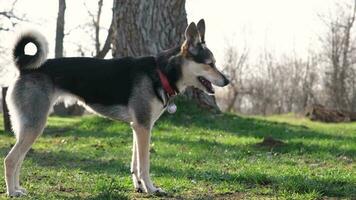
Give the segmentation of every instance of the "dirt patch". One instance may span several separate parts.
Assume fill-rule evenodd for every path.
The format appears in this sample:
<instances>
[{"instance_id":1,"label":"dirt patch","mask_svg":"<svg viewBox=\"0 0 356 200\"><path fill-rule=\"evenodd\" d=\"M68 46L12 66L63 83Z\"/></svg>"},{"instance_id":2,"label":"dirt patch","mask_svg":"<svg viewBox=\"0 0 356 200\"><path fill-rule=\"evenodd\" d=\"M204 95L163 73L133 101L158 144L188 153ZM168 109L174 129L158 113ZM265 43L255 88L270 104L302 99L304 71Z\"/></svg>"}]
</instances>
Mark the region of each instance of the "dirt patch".
<instances>
[{"instance_id":1,"label":"dirt patch","mask_svg":"<svg viewBox=\"0 0 356 200\"><path fill-rule=\"evenodd\" d=\"M256 144L256 146L262 147L266 147L270 148L277 147L285 145L285 144L282 140L276 139L270 136L266 137L265 137L262 142Z\"/></svg>"},{"instance_id":2,"label":"dirt patch","mask_svg":"<svg viewBox=\"0 0 356 200\"><path fill-rule=\"evenodd\" d=\"M164 197L160 198L156 196L154 199L158 199L171 200L188 200L186 199L193 200L232 200L249 199L244 193L238 192L230 192L232 193L214 194L204 194L198 195L200 194L190 195L176 196L172 195L168 195ZM153 198L153 196L150 197Z\"/></svg>"},{"instance_id":3,"label":"dirt patch","mask_svg":"<svg viewBox=\"0 0 356 200\"><path fill-rule=\"evenodd\" d=\"M306 109L305 114L305 116L309 118L313 121L330 122L336 122L334 123L341 122L345 122L356 121L356 113L343 110L339 110L328 108L322 105L316 104L311 106L310 106Z\"/></svg>"},{"instance_id":4,"label":"dirt patch","mask_svg":"<svg viewBox=\"0 0 356 200\"><path fill-rule=\"evenodd\" d=\"M217 195L213 198L211 199L224 200L231 200L246 199L246 196L242 193L237 192L233 193L229 193Z\"/></svg>"}]
</instances>

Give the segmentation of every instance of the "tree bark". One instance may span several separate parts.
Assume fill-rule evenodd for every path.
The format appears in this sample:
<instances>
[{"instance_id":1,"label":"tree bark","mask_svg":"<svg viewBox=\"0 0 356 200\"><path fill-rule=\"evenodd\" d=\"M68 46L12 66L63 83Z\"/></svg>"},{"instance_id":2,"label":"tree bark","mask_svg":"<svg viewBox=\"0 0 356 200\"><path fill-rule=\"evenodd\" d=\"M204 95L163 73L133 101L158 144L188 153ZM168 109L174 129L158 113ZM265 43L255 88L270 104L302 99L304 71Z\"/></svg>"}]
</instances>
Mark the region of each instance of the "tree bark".
<instances>
[{"instance_id":1,"label":"tree bark","mask_svg":"<svg viewBox=\"0 0 356 200\"><path fill-rule=\"evenodd\" d=\"M10 119L9 112L5 99L8 87L7 89L7 87L3 87L2 90L2 95L3 99L2 97L3 114L4 131L7 132L11 132L11 124Z\"/></svg>"},{"instance_id":2,"label":"tree bark","mask_svg":"<svg viewBox=\"0 0 356 200\"><path fill-rule=\"evenodd\" d=\"M23 17L20 17L19 15L14 12L16 5L17 1L14 1L10 10L0 12L0 17L6 18L5 19L5 21L9 22L11 28L3 26L3 23L0 23L0 31L8 31L12 30L17 23L21 21L25 21L27 20ZM11 123L8 108L5 100L6 98L7 90L8 88L7 87L3 87L2 90L2 103L3 111L4 127L4 131L8 132L12 132L11 125ZM5 22L1 20L0 20L1 22Z\"/></svg>"},{"instance_id":3,"label":"tree bark","mask_svg":"<svg viewBox=\"0 0 356 200\"><path fill-rule=\"evenodd\" d=\"M59 58L63 57L63 47L64 33L65 19L66 1L64 0L58 0L59 4L57 19L56 30L55 49L55 58ZM59 103L56 105L54 105L53 110L54 108L54 113L57 115L63 116L68 115L68 111L65 107L64 103Z\"/></svg>"},{"instance_id":4,"label":"tree bark","mask_svg":"<svg viewBox=\"0 0 356 200\"><path fill-rule=\"evenodd\" d=\"M162 0L114 0L114 27L112 51L114 57L132 56L155 55L160 51L174 47L181 44L184 40L184 33L187 26L187 16L185 8L185 0L172 0L168 1ZM214 96L207 95L199 90L191 88L187 90L186 95L189 99L195 99L199 104L205 108L210 108L215 110L219 110L216 104Z\"/></svg>"},{"instance_id":5,"label":"tree bark","mask_svg":"<svg viewBox=\"0 0 356 200\"><path fill-rule=\"evenodd\" d=\"M57 20L56 29L56 33L55 52L55 58L58 58L63 57L63 45L64 33L65 19L66 1L64 0L59 0L59 6Z\"/></svg>"}]
</instances>

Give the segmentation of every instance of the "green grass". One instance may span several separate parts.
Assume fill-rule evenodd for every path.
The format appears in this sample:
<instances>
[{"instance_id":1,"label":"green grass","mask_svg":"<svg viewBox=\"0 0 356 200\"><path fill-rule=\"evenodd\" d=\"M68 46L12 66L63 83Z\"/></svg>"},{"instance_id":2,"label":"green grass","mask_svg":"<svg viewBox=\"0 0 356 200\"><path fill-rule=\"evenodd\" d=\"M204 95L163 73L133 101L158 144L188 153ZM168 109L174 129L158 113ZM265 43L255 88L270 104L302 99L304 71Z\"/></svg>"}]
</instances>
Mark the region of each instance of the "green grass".
<instances>
[{"instance_id":1,"label":"green grass","mask_svg":"<svg viewBox=\"0 0 356 200\"><path fill-rule=\"evenodd\" d=\"M168 193L167 198L134 193L129 171L131 155L132 135L128 125L92 116L77 118L68 118L50 117L48 126L43 135L35 144L24 162L22 174L22 185L30 192L24 199L162 199L276 199L321 199L325 198L356 199L356 123L330 124L317 123L291 115L264 117L246 117L229 114L210 114L193 106L179 105L176 115L165 115L158 122L153 131L151 150L151 174L155 184L165 189ZM15 141L14 137L0 131L0 152L3 159ZM282 140L285 144L276 148L256 146L266 135ZM6 198L4 180L0 182L0 198ZM1 167L0 179L3 180L3 167Z\"/></svg>"}]
</instances>

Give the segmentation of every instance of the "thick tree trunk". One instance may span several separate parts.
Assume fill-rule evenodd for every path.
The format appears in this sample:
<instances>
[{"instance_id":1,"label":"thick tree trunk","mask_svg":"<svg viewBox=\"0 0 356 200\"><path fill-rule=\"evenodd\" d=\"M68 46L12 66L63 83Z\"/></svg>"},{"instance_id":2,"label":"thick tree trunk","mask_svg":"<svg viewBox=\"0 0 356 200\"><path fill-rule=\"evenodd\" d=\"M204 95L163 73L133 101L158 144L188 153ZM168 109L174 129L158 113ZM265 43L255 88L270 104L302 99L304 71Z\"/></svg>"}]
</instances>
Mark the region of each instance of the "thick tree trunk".
<instances>
[{"instance_id":1,"label":"thick tree trunk","mask_svg":"<svg viewBox=\"0 0 356 200\"><path fill-rule=\"evenodd\" d=\"M3 114L3 119L4 127L4 131L9 132L11 132L11 124L10 119L9 112L5 99L8 87L7 89L7 87L3 87L2 90L2 98Z\"/></svg>"},{"instance_id":2,"label":"thick tree trunk","mask_svg":"<svg viewBox=\"0 0 356 200\"><path fill-rule=\"evenodd\" d=\"M57 19L56 30L55 51L55 58L58 58L63 57L63 43L64 37L65 19L66 1L64 0L59 0L59 6ZM82 115L84 111L84 108L76 104L68 107L67 109L64 104L65 103L60 103L56 105L55 105L53 109L54 109L54 113L57 115L63 116L70 115Z\"/></svg>"},{"instance_id":3,"label":"thick tree trunk","mask_svg":"<svg viewBox=\"0 0 356 200\"><path fill-rule=\"evenodd\" d=\"M112 47L113 57L132 56L154 55L163 50L168 49L181 44L184 40L184 33L187 26L187 16L185 8L185 0L172 0L168 1L162 0L114 0L114 26L113 43ZM198 104L206 108L212 108L215 110L219 110L216 104L214 96L207 95L196 89L188 89L186 96L190 99L197 100Z\"/></svg>"}]
</instances>

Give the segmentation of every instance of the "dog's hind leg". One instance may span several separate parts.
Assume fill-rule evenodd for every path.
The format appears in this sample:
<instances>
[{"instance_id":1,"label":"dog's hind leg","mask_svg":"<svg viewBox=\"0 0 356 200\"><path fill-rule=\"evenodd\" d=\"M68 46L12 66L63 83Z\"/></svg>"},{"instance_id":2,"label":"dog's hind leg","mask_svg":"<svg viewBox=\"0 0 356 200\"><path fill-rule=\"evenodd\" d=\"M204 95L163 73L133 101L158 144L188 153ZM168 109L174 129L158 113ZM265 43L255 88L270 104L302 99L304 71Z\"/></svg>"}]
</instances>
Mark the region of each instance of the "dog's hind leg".
<instances>
[{"instance_id":1,"label":"dog's hind leg","mask_svg":"<svg viewBox=\"0 0 356 200\"><path fill-rule=\"evenodd\" d=\"M37 138L42 132L45 125L45 122L47 115L44 115L42 119L33 123L37 124L30 126L25 123L19 128L18 133L16 133L17 137L17 141L9 153L6 157L4 161L5 175L7 188L7 192L9 196L20 196L26 194L26 190L20 186L20 180L19 182L21 166L24 159L28 151Z\"/></svg>"},{"instance_id":2,"label":"dog's hind leg","mask_svg":"<svg viewBox=\"0 0 356 200\"><path fill-rule=\"evenodd\" d=\"M35 82L26 81L26 78L23 78L12 87L11 86L6 101L9 107L12 126L17 140L15 144L4 160L5 178L7 190L7 194L10 196L20 196L25 194L26 190L20 187L19 180L21 166L26 154L36 139L42 132L45 126L49 109L51 105L53 93L50 87L46 88L42 86L47 84L41 81Z\"/></svg>"},{"instance_id":3,"label":"dog's hind leg","mask_svg":"<svg viewBox=\"0 0 356 200\"><path fill-rule=\"evenodd\" d=\"M138 158L137 161L138 176L139 182L144 190L144 192L151 193L164 193L164 191L160 188L155 187L152 182L150 178L149 171L150 167L149 158L149 152L150 138L151 134L150 129L138 123L133 122L131 125L132 128L136 138L137 150L136 148Z\"/></svg>"},{"instance_id":4,"label":"dog's hind leg","mask_svg":"<svg viewBox=\"0 0 356 200\"><path fill-rule=\"evenodd\" d=\"M25 190L20 187L18 177L19 179L19 172L21 165L21 163L31 146L34 142L38 135L30 133L26 133L21 136L18 139L16 143L6 157L4 163L6 180L7 192L9 196L20 196L25 194Z\"/></svg>"},{"instance_id":5,"label":"dog's hind leg","mask_svg":"<svg viewBox=\"0 0 356 200\"><path fill-rule=\"evenodd\" d=\"M19 191L25 194L27 193L26 189L21 187L20 184L20 172L23 161L27 153L38 136L42 133L45 126L46 121L41 120L42 121L37 122L38 127L34 129L32 128L26 128L23 132L25 136L20 136L18 140L22 139L24 141L22 145L24 149L24 150L20 152L20 156L17 163L15 170L15 178L14 176L15 190ZM43 116L45 120L47 119L47 116Z\"/></svg>"},{"instance_id":6,"label":"dog's hind leg","mask_svg":"<svg viewBox=\"0 0 356 200\"><path fill-rule=\"evenodd\" d=\"M26 189L20 186L20 172L23 161L26 155L24 153L23 156L20 157L18 162L16 166L15 177L15 190L18 191L22 192L23 194L27 194L27 193Z\"/></svg>"}]
</instances>

